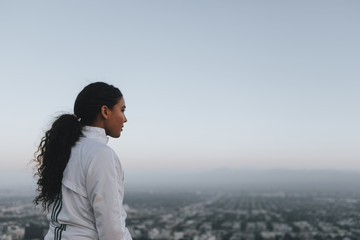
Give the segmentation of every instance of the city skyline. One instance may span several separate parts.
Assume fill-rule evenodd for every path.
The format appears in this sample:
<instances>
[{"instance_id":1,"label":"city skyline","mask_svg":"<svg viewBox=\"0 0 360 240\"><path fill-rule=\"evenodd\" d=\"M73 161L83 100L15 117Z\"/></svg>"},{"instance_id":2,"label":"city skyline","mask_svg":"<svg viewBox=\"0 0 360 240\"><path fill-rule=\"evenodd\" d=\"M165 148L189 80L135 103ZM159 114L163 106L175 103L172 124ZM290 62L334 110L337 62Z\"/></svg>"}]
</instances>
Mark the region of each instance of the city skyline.
<instances>
[{"instance_id":1,"label":"city skyline","mask_svg":"<svg viewBox=\"0 0 360 240\"><path fill-rule=\"evenodd\" d=\"M125 197L124 206L128 214L126 223L133 239L158 239L181 240L185 239L204 240L213 240L217 239L230 240L236 240L240 239L247 240L262 239L270 240L301 239L315 240L328 239L343 239L354 240L360 238L359 225L359 194L349 193L342 195L335 193L315 192L249 191L232 193L195 191L175 192L132 192ZM0 190L0 217L0 236L5 239L42 239L48 229L48 223L39 208L35 208L31 203L31 197L24 195L15 195L6 198Z\"/></svg>"},{"instance_id":2,"label":"city skyline","mask_svg":"<svg viewBox=\"0 0 360 240\"><path fill-rule=\"evenodd\" d=\"M360 170L359 125L360 77L360 34L356 30L360 21L358 2L317 1L286 2L280 1L224 1L186 1L176 2L154 1L125 2L65 1L57 2L35 1L18 3L0 2L0 51L2 56L0 60L2 85L0 92L3 113L0 122L2 126L0 168L2 172L30 171L29 163L44 132L55 117L64 112L71 113L76 94L87 84L94 81L104 81L119 87L125 96L127 121L120 139L110 139L109 144L117 153L125 170L183 170L227 168L351 169Z\"/></svg>"}]
</instances>

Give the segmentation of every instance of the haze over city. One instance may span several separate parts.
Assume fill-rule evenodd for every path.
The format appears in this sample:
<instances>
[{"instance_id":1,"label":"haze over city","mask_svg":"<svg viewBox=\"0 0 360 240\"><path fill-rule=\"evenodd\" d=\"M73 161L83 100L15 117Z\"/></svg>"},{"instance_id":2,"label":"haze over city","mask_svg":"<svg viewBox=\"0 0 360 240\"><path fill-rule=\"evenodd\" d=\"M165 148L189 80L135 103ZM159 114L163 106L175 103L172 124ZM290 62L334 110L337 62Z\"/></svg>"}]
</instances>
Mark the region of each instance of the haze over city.
<instances>
[{"instance_id":1,"label":"haze over city","mask_svg":"<svg viewBox=\"0 0 360 240\"><path fill-rule=\"evenodd\" d=\"M126 172L147 171L194 171L206 169L309 169L360 170L360 113L359 109L360 95L360 34L358 30L360 3L355 1L203 1L111 1L107 2L87 1L25 1L21 2L5 1L0 2L0 76L2 84L0 95L2 110L0 123L2 127L0 161L1 174L9 179L17 173L31 173L30 161L42 136L56 116L65 112L71 113L74 101L79 91L90 82L104 81L119 87L125 96L127 122L119 139L110 139L109 143L116 151Z\"/></svg>"}]
</instances>

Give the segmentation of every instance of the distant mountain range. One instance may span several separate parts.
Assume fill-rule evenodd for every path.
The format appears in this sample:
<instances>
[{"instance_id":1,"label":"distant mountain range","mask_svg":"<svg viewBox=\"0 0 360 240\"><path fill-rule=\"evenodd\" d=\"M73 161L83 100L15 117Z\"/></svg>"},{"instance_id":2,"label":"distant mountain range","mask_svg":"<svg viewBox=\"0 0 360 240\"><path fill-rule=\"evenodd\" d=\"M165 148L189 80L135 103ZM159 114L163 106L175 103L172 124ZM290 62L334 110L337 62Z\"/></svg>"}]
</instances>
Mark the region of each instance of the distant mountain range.
<instances>
[{"instance_id":1,"label":"distant mountain range","mask_svg":"<svg viewBox=\"0 0 360 240\"><path fill-rule=\"evenodd\" d=\"M310 190L323 191L353 191L360 192L360 171L340 170L327 170L323 169L305 170L281 169L234 169L223 168L211 170L186 172L174 171L167 172L163 171L153 172L155 171L129 172L126 175L126 183L129 188L138 188L142 189L151 188L166 188L197 189L220 190L269 190L306 191Z\"/></svg>"}]
</instances>

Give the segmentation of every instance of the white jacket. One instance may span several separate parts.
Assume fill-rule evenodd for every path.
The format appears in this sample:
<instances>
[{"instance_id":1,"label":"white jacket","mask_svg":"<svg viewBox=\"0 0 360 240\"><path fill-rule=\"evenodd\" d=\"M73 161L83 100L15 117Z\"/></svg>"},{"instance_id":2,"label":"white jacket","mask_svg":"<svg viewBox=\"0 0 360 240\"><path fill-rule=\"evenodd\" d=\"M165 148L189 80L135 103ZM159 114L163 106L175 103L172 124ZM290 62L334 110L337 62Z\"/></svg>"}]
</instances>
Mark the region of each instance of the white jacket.
<instances>
[{"instance_id":1,"label":"white jacket","mask_svg":"<svg viewBox=\"0 0 360 240\"><path fill-rule=\"evenodd\" d=\"M119 160L115 153L107 144L108 138L105 133L104 129L95 127L85 126L83 129L83 135L71 150L71 156L63 174L61 197L51 205L47 217L50 222L50 228L44 240L98 240L130 240L132 239L128 230L125 226L126 213L123 207L124 185L123 181L124 179L123 171Z\"/></svg>"}]
</instances>

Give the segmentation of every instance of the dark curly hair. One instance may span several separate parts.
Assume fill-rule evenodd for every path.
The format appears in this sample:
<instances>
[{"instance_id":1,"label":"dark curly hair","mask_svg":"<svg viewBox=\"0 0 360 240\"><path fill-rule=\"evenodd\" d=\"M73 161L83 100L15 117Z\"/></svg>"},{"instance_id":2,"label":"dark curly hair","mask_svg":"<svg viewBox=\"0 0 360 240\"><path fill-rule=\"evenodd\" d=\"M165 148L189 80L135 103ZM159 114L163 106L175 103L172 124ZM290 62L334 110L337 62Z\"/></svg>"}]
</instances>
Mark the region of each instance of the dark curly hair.
<instances>
[{"instance_id":1,"label":"dark curly hair","mask_svg":"<svg viewBox=\"0 0 360 240\"><path fill-rule=\"evenodd\" d=\"M74 108L74 114L63 114L56 118L51 127L45 134L41 140L33 160L36 164L37 169L35 175L38 179L37 184L37 190L38 194L34 200L34 204L38 205L41 201L43 210L46 210L59 196L61 192L63 173L69 160L72 148L82 135L82 127L85 125L92 125L100 112L101 107L105 105L111 109L123 96L119 89L111 85L101 82L96 82L88 85L79 93L75 101Z\"/></svg>"}]
</instances>

